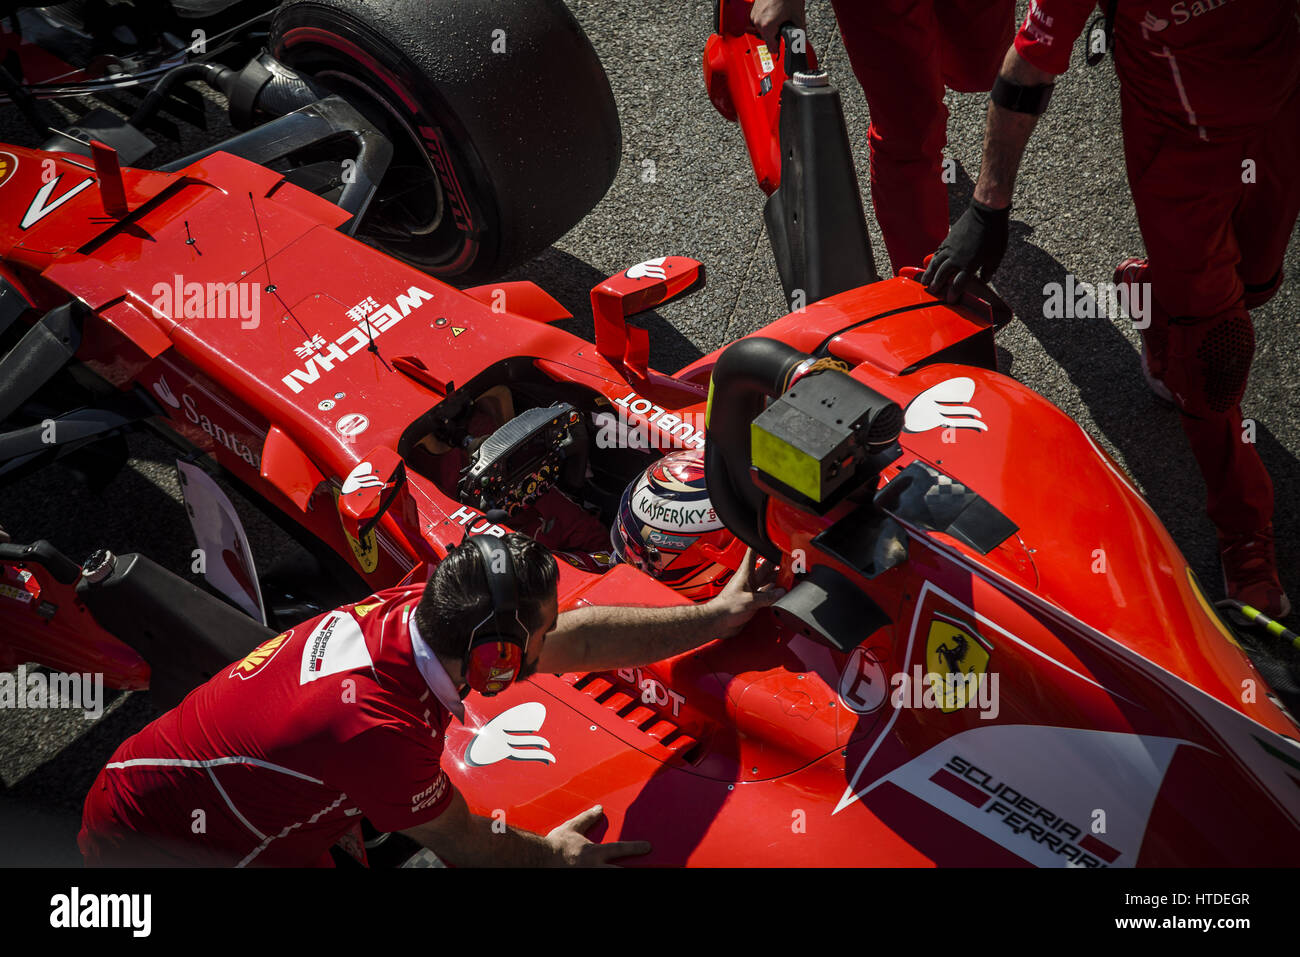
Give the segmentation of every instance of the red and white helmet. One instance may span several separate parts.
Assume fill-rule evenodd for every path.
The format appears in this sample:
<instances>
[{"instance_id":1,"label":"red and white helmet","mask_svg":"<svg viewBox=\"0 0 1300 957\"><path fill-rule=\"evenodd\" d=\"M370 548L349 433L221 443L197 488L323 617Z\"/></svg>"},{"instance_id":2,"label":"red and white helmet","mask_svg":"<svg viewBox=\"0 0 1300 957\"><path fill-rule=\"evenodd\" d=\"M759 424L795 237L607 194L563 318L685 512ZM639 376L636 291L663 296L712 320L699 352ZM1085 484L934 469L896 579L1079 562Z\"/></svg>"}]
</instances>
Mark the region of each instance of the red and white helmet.
<instances>
[{"instance_id":1,"label":"red and white helmet","mask_svg":"<svg viewBox=\"0 0 1300 957\"><path fill-rule=\"evenodd\" d=\"M743 560L746 546L723 526L711 504L705 483L703 450L681 450L670 453L651 466L625 490L611 532L611 544L620 559L635 565L694 601L705 601L719 593Z\"/></svg>"}]
</instances>

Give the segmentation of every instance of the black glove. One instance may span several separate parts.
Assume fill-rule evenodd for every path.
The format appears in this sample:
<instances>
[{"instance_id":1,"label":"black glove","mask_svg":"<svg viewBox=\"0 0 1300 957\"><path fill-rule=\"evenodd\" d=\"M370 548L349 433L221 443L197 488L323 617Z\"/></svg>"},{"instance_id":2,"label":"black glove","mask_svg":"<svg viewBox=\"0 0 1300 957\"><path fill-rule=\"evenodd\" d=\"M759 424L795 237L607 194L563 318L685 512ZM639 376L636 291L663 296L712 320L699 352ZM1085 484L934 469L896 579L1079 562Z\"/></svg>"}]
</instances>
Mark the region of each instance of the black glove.
<instances>
[{"instance_id":1,"label":"black glove","mask_svg":"<svg viewBox=\"0 0 1300 957\"><path fill-rule=\"evenodd\" d=\"M948 235L934 255L920 280L933 295L940 296L946 293L947 302L954 303L959 299L969 275L977 270L979 279L986 281L991 278L1005 253L1008 241L1010 207L1002 209L993 209L973 199L970 206L952 226Z\"/></svg>"}]
</instances>

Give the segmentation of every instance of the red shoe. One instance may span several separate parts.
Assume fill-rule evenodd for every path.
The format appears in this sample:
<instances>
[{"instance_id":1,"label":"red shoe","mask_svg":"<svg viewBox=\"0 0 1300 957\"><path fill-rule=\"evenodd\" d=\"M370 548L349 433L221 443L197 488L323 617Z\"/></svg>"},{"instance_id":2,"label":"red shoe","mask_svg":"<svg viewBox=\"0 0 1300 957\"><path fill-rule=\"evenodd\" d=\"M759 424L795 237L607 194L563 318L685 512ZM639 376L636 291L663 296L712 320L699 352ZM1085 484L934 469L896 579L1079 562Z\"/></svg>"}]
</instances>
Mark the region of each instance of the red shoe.
<instances>
[{"instance_id":1,"label":"red shoe","mask_svg":"<svg viewBox=\"0 0 1300 957\"><path fill-rule=\"evenodd\" d=\"M1276 563L1273 530L1271 524L1262 531L1247 535L1228 536L1220 532L1218 538L1226 592L1229 598L1250 606L1277 620L1290 615L1291 605L1279 580Z\"/></svg>"},{"instance_id":2,"label":"red shoe","mask_svg":"<svg viewBox=\"0 0 1300 957\"><path fill-rule=\"evenodd\" d=\"M1163 328L1157 332L1153 326L1149 326L1138 331L1142 333L1142 378L1147 379L1147 388L1161 401L1174 405L1174 395L1164 383L1165 364L1167 360L1166 351L1169 335ZM1130 257L1115 267L1115 285L1121 286L1133 283L1146 282L1147 260ZM1127 301L1134 301L1131 294Z\"/></svg>"}]
</instances>

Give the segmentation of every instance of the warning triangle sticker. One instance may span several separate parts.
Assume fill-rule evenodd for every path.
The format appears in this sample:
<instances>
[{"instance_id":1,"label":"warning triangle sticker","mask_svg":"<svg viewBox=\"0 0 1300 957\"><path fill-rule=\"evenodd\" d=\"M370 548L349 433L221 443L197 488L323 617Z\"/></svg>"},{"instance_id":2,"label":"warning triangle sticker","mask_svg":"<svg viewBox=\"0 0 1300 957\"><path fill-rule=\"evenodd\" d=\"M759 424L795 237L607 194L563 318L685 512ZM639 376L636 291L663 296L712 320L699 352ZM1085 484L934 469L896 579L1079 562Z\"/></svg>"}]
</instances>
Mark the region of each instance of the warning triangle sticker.
<instances>
[{"instance_id":1,"label":"warning triangle sticker","mask_svg":"<svg viewBox=\"0 0 1300 957\"><path fill-rule=\"evenodd\" d=\"M466 331L466 327L454 327L454 326L450 328L454 337L459 337L462 333Z\"/></svg>"}]
</instances>

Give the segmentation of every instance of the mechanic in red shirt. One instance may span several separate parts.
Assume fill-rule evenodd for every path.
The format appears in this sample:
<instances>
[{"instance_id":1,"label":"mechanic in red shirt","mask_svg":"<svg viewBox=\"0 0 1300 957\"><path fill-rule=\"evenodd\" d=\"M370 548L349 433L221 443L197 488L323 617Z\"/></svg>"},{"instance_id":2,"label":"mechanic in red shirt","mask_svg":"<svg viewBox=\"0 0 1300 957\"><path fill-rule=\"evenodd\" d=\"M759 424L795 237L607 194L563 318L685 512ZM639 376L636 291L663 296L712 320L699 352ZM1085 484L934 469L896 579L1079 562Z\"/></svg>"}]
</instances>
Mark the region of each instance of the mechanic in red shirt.
<instances>
[{"instance_id":1,"label":"mechanic in red shirt","mask_svg":"<svg viewBox=\"0 0 1300 957\"><path fill-rule=\"evenodd\" d=\"M179 705L121 744L94 782L85 803L79 847L90 866L329 866L329 850L364 815L379 830L405 833L454 865L597 864L650 850L644 841L592 844L582 833L601 816L597 806L543 836L516 829L494 834L491 820L472 815L440 766L445 730L452 717L464 719L462 699L471 687L492 693L539 670L551 673L609 669L649 663L738 631L755 612L778 598L781 591L757 584L752 554L720 596L704 604L658 608L589 606L557 614L557 565L551 553L528 537L513 532L504 538L477 536L455 549L436 567L427 584L393 588L297 626L271 639L191 693ZM513 627L518 635L499 646L498 635Z\"/></svg>"},{"instance_id":2,"label":"mechanic in red shirt","mask_svg":"<svg viewBox=\"0 0 1300 957\"><path fill-rule=\"evenodd\" d=\"M1276 618L1286 616L1291 606L1277 575L1272 524L1273 486L1239 411L1255 346L1249 310L1269 299L1281 284L1284 253L1300 209L1300 27L1295 0L1160 0L1154 3L1118 0L1114 10L1114 50L1121 87L1122 123L1128 177L1148 258L1121 263L1115 282L1150 282L1152 307L1143 336L1142 367L1154 392L1178 406L1184 428L1207 485L1209 515L1217 529L1227 594ZM1057 75L1067 70L1072 46L1094 6L1093 0L1032 0L1027 16L1006 56L989 105L980 175L971 207L960 217L928 266L922 281L954 302L969 273L989 278L1005 252L1012 191L1022 154Z\"/></svg>"},{"instance_id":3,"label":"mechanic in red shirt","mask_svg":"<svg viewBox=\"0 0 1300 957\"><path fill-rule=\"evenodd\" d=\"M832 0L847 53L869 105L870 180L873 204L894 272L905 266L920 266L947 234L950 220L943 162L949 112L944 103L945 86L960 92L988 91L1015 28L1015 0ZM755 0L750 19L772 49L777 49L779 27L788 21L804 28L804 0Z\"/></svg>"}]
</instances>

